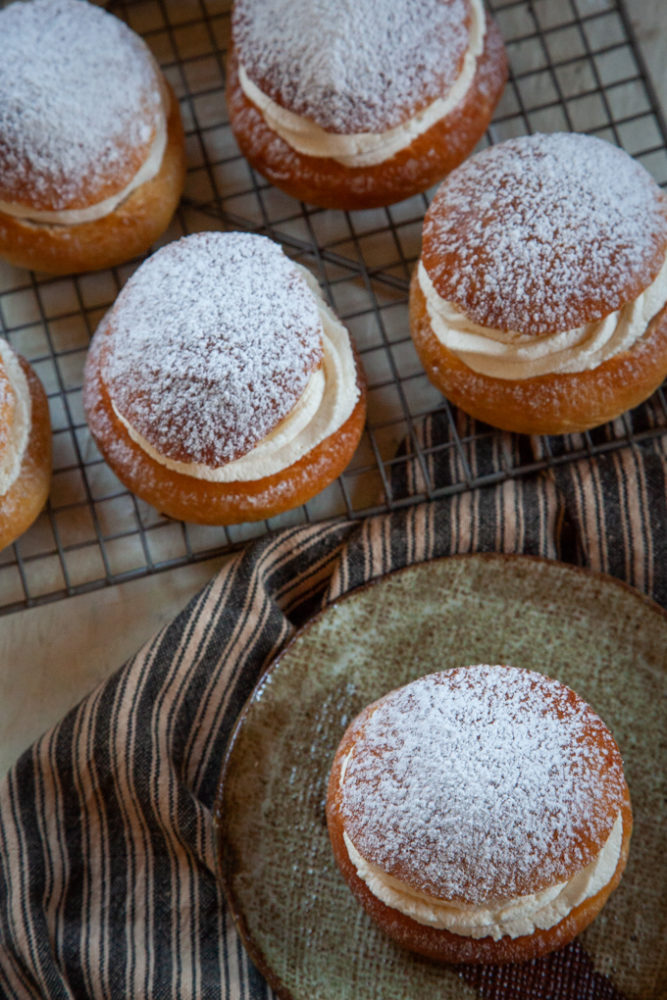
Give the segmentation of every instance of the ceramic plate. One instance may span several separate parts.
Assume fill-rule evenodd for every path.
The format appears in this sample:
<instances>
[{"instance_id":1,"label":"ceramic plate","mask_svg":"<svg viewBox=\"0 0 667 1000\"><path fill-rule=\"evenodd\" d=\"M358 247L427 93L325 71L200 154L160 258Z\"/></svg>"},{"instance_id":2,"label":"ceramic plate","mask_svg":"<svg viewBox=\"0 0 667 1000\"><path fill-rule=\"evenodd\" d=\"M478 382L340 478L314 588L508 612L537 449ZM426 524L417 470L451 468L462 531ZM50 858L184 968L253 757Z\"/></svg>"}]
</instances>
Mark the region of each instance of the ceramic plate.
<instances>
[{"instance_id":1,"label":"ceramic plate","mask_svg":"<svg viewBox=\"0 0 667 1000\"><path fill-rule=\"evenodd\" d=\"M279 996L291 1000L442 1000L478 997L453 969L437 966L400 950L377 929L352 898L332 859L325 822L325 791L331 760L346 725L367 703L423 674L461 664L502 663L539 670L572 686L605 719L622 749L636 818L628 868L617 892L581 939L596 968L630 996L658 996L663 896L659 877L663 855L660 778L664 761L660 754L667 617L659 607L617 581L550 561L521 557L473 555L437 560L400 571L343 598L310 622L271 665L240 717L226 757L216 813L220 873L237 926L252 957Z\"/></svg>"}]
</instances>

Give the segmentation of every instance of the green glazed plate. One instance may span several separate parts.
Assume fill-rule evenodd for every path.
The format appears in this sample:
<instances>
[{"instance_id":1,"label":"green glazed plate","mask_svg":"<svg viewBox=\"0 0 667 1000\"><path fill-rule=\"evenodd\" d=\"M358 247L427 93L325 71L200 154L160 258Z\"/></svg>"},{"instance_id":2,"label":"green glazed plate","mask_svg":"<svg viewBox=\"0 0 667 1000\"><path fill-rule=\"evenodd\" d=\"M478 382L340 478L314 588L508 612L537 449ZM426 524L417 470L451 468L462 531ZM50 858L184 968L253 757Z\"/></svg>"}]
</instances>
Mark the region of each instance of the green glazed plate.
<instances>
[{"instance_id":1,"label":"green glazed plate","mask_svg":"<svg viewBox=\"0 0 667 1000\"><path fill-rule=\"evenodd\" d=\"M479 996L453 969L438 966L398 949L372 923L353 898L333 862L325 822L326 783L334 752L347 724L367 703L421 675L461 664L507 663L540 671L571 685L602 716L620 744L633 803L635 825L628 867L618 890L581 939L596 968L630 997L657 998L665 976L662 942L664 896L661 881L665 819L659 779L665 764L660 745L665 726L660 704L665 692L667 615L656 605L620 582L548 560L498 555L471 555L432 561L399 571L348 595L333 604L301 630L266 672L238 721L227 752L215 814L220 874L231 910L248 951L277 994L287 1000L454 1000Z\"/></svg>"}]
</instances>

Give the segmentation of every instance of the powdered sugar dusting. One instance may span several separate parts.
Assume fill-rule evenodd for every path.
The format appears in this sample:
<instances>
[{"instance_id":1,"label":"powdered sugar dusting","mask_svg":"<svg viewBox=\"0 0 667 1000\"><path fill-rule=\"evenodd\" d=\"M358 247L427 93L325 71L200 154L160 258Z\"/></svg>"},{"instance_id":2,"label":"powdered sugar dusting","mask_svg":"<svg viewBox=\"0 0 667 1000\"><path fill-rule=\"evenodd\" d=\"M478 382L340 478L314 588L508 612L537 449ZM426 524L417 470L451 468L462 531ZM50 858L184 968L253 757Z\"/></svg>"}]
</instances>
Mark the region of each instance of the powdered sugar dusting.
<instances>
[{"instance_id":1,"label":"powdered sugar dusting","mask_svg":"<svg viewBox=\"0 0 667 1000\"><path fill-rule=\"evenodd\" d=\"M129 179L122 174L129 150L147 152L163 108L157 69L143 41L117 18L83 0L34 0L26 3L14 3L0 12L0 186L4 200L24 201L26 185L30 188L34 208L61 210L78 203L83 196L97 201L96 192L112 181L121 190Z\"/></svg>"},{"instance_id":2,"label":"powdered sugar dusting","mask_svg":"<svg viewBox=\"0 0 667 1000\"><path fill-rule=\"evenodd\" d=\"M407 120L415 111L443 94L456 79L469 40L470 20L469 0L338 0L333 5L331 0L236 0L233 15L233 36L240 60L251 79L275 101L295 113L309 118L326 130L339 133L382 132Z\"/></svg>"},{"instance_id":3,"label":"powdered sugar dusting","mask_svg":"<svg viewBox=\"0 0 667 1000\"><path fill-rule=\"evenodd\" d=\"M9 439L9 424L13 416L13 412L15 407L15 399L13 390L4 370L1 354L0 355L0 467L2 464L3 458L8 447Z\"/></svg>"},{"instance_id":4,"label":"powdered sugar dusting","mask_svg":"<svg viewBox=\"0 0 667 1000\"><path fill-rule=\"evenodd\" d=\"M456 169L441 186L426 216L422 259L440 296L454 303L473 320L488 327L527 334L565 331L604 317L638 296L655 279L667 252L667 200L646 170L616 146L589 136L562 133L517 138L483 151Z\"/></svg>"},{"instance_id":5,"label":"powdered sugar dusting","mask_svg":"<svg viewBox=\"0 0 667 1000\"><path fill-rule=\"evenodd\" d=\"M270 239L250 234L202 232L167 245L146 261L126 285L96 336L108 336L108 347L102 359L102 375L116 408L153 447L172 460L219 466L248 452L290 412L304 390L310 374L322 358L320 317L315 298L299 270Z\"/></svg>"},{"instance_id":6,"label":"powdered sugar dusting","mask_svg":"<svg viewBox=\"0 0 667 1000\"><path fill-rule=\"evenodd\" d=\"M464 900L474 904L526 894L563 880L587 864L609 834L622 800L624 782L620 758L603 724L588 705L562 685L535 672L483 665L429 675L383 698L362 728L348 761L342 788L342 812L345 829L361 855L416 888L441 898ZM608 746L598 743L603 732Z\"/></svg>"}]
</instances>

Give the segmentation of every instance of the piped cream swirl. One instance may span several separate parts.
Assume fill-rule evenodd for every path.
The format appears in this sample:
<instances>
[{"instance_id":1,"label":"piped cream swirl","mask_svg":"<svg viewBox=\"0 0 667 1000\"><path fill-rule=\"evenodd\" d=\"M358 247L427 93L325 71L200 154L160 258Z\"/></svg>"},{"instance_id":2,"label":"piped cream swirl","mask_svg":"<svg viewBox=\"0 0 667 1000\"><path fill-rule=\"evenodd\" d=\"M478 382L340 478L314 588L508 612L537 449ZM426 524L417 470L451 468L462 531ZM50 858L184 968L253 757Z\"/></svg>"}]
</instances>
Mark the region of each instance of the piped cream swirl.
<instances>
[{"instance_id":1,"label":"piped cream swirl","mask_svg":"<svg viewBox=\"0 0 667 1000\"><path fill-rule=\"evenodd\" d=\"M31 397L27 380L19 361L7 342L0 338L0 359L16 400L14 417L9 428L8 439L0 457L0 496L4 495L10 488L18 477L30 434L31 418Z\"/></svg>"},{"instance_id":2,"label":"piped cream swirl","mask_svg":"<svg viewBox=\"0 0 667 1000\"><path fill-rule=\"evenodd\" d=\"M617 867L621 852L623 833L622 816L619 812L608 838L596 858L568 881L556 884L536 893L481 906L460 904L437 899L417 890L384 872L379 867L361 857L345 831L343 837L348 853L359 877L374 895L384 903L421 924L450 931L462 936L474 938L491 937L496 941L505 935L514 938L533 933L537 929L548 929L561 921L576 907L602 890L610 881Z\"/></svg>"},{"instance_id":3,"label":"piped cream swirl","mask_svg":"<svg viewBox=\"0 0 667 1000\"><path fill-rule=\"evenodd\" d=\"M511 331L504 331L476 324L453 304L438 294L422 262L418 266L418 282L426 301L427 311L434 334L443 345L475 372L500 379L519 380L554 373L572 373L590 370L631 347L645 332L651 320L667 303L667 258L655 280L636 299L601 319L567 331L531 336Z\"/></svg>"},{"instance_id":4,"label":"piped cream swirl","mask_svg":"<svg viewBox=\"0 0 667 1000\"><path fill-rule=\"evenodd\" d=\"M156 132L147 157L132 179L122 190L103 200L81 209L47 210L39 210L17 203L11 203L0 200L0 212L28 222L40 225L48 225L71 226L99 220L109 215L139 187L154 178L158 173L161 167L168 139L167 116L170 99L165 87L161 86L162 106L156 120Z\"/></svg>"},{"instance_id":5,"label":"piped cream swirl","mask_svg":"<svg viewBox=\"0 0 667 1000\"><path fill-rule=\"evenodd\" d=\"M483 53L486 22L481 0L471 0L471 21L469 45L465 53L461 72L447 93L434 101L407 121L382 133L339 134L327 131L310 119L294 113L276 103L250 79L243 65L239 64L239 81L244 94L260 111L269 127L294 149L305 155L322 158L331 158L348 167L363 167L376 165L390 159L447 115L463 101L474 79L478 58Z\"/></svg>"},{"instance_id":6,"label":"piped cream swirl","mask_svg":"<svg viewBox=\"0 0 667 1000\"><path fill-rule=\"evenodd\" d=\"M300 268L317 300L322 326L322 364L312 374L300 399L285 419L265 438L246 454L222 466L214 467L199 463L185 463L170 459L159 452L129 423L112 402L114 411L132 439L148 455L162 465L174 471L197 479L221 483L250 482L279 473L296 462L342 426L352 413L359 397L356 365L347 330L324 301L317 282L305 268Z\"/></svg>"}]
</instances>

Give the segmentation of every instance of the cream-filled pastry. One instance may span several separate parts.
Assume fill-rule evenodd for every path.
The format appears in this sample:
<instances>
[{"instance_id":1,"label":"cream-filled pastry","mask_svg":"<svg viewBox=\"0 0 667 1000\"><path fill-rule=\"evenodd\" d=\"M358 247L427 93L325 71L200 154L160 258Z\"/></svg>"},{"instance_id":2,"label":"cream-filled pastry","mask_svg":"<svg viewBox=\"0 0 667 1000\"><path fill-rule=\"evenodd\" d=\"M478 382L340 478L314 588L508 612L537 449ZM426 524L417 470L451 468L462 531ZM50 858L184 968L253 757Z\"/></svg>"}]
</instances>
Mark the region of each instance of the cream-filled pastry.
<instances>
[{"instance_id":1,"label":"cream-filled pastry","mask_svg":"<svg viewBox=\"0 0 667 1000\"><path fill-rule=\"evenodd\" d=\"M83 0L31 0L12 4L0 11L0 36L3 40L0 64L0 254L16 265L57 273L92 270L112 266L143 253L166 228L180 198L185 176L184 139L177 100L145 44L129 27L109 13Z\"/></svg>"},{"instance_id":2,"label":"cream-filled pastry","mask_svg":"<svg viewBox=\"0 0 667 1000\"><path fill-rule=\"evenodd\" d=\"M300 199L333 208L365 208L394 202L423 190L437 182L469 153L485 130L508 75L504 50L497 26L484 11L481 0L379 0L339 0L333 3L317 0L236 0L232 22L233 47L229 58L227 91L231 124L245 157L275 184Z\"/></svg>"},{"instance_id":3,"label":"cream-filled pastry","mask_svg":"<svg viewBox=\"0 0 667 1000\"><path fill-rule=\"evenodd\" d=\"M454 669L420 678L372 703L348 727L334 758L327 798L327 818L335 857L355 896L380 926L403 946L448 963L521 961L563 946L593 920L620 879L627 857L633 818L619 750L603 721L570 688L541 674L511 667L481 665Z\"/></svg>"},{"instance_id":4,"label":"cream-filled pastry","mask_svg":"<svg viewBox=\"0 0 667 1000\"><path fill-rule=\"evenodd\" d=\"M546 434L580 431L608 421L646 399L667 375L667 198L643 167L621 150L601 140L578 134L551 134L518 138L489 148L456 169L439 188L425 219L421 258L413 276L410 298L411 334L428 376L447 398L473 416L509 431Z\"/></svg>"},{"instance_id":5,"label":"cream-filled pastry","mask_svg":"<svg viewBox=\"0 0 667 1000\"><path fill-rule=\"evenodd\" d=\"M91 432L112 469L131 490L171 516L195 522L217 524L262 519L301 504L326 487L347 465L361 437L365 415L365 382L347 331L327 305L310 273L287 258L280 247L263 237L248 234L209 232L186 237L159 250L132 276L95 334L86 364L84 403Z\"/></svg>"},{"instance_id":6,"label":"cream-filled pastry","mask_svg":"<svg viewBox=\"0 0 667 1000\"><path fill-rule=\"evenodd\" d=\"M0 550L14 541L31 525L45 504L48 495L51 475L51 433L47 398L39 379L27 361L15 353L6 341L0 337Z\"/></svg>"}]
</instances>

